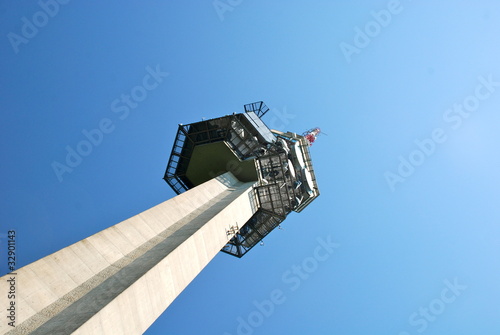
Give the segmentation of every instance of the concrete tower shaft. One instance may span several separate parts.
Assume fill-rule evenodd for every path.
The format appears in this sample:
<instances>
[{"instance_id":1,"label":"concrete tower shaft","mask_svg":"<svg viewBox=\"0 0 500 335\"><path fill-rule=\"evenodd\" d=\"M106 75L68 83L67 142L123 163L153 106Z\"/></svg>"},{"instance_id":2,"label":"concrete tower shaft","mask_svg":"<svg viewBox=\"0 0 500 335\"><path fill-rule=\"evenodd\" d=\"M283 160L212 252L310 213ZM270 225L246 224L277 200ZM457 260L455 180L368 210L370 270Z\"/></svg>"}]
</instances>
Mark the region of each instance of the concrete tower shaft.
<instances>
[{"instance_id":1,"label":"concrete tower shaft","mask_svg":"<svg viewBox=\"0 0 500 335\"><path fill-rule=\"evenodd\" d=\"M63 334L142 334L221 249L234 234L234 226L238 222L246 222L257 209L252 190L253 183L241 183L230 173L226 173L182 194L59 251L17 270L15 275L6 275L0 279L0 291L8 292L7 279L12 276L16 278L17 291L16 300L16 327L12 328L5 322L0 322L0 334L44 334L48 335ZM7 299L2 295L2 301Z\"/></svg>"}]
</instances>

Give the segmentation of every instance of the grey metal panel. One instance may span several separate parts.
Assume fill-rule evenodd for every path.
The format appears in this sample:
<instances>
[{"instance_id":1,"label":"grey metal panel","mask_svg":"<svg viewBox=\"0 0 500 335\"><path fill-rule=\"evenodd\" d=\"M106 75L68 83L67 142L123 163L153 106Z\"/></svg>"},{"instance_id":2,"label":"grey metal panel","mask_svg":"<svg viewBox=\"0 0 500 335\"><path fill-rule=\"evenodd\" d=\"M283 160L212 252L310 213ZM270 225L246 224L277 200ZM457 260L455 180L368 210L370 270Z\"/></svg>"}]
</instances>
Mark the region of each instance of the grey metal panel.
<instances>
[{"instance_id":1,"label":"grey metal panel","mask_svg":"<svg viewBox=\"0 0 500 335\"><path fill-rule=\"evenodd\" d=\"M247 112L242 114L256 129L259 133L264 139L266 141L271 143L275 141L276 139L275 135L272 132L254 112Z\"/></svg>"}]
</instances>

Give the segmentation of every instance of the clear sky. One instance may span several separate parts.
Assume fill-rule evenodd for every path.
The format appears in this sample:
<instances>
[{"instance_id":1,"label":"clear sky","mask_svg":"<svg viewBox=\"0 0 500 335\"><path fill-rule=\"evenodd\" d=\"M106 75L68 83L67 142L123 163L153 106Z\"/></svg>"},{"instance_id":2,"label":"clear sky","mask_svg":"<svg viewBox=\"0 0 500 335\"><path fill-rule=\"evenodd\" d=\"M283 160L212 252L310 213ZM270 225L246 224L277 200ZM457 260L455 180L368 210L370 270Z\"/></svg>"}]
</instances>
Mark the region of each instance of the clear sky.
<instances>
[{"instance_id":1,"label":"clear sky","mask_svg":"<svg viewBox=\"0 0 500 335\"><path fill-rule=\"evenodd\" d=\"M178 124L244 111L243 104L263 100L271 109L263 121L278 130L299 132L319 125L325 133L311 149L321 196L300 214L289 215L281 230L276 230L242 259L220 253L146 333L150 334L226 335L243 334L397 334L498 334L500 330L500 226L500 174L500 4L496 1L321 1L265 0L175 1L59 1L0 1L0 104L1 274L6 274L6 232L16 230L18 267L23 266L175 196L162 179ZM79 150L87 156L68 159L71 150ZM82 144L94 133L92 145Z\"/></svg>"}]
</instances>

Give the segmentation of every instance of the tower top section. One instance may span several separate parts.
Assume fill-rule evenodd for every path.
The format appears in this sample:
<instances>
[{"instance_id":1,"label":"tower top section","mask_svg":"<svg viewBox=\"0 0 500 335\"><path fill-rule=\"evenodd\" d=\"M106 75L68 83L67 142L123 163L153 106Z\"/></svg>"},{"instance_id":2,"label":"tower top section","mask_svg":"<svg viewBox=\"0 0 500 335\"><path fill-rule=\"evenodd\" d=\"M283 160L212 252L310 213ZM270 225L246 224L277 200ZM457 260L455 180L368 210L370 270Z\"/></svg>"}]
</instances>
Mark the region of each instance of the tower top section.
<instances>
[{"instance_id":1,"label":"tower top section","mask_svg":"<svg viewBox=\"0 0 500 335\"><path fill-rule=\"evenodd\" d=\"M237 223L236 234L222 250L240 258L282 222L291 211L300 212L319 196L319 192L309 151L312 141L305 136L290 132L282 132L269 129L261 119L269 109L262 101L244 105L244 113L239 113L179 126L164 178L177 194L184 192L226 172L230 172L242 182L254 182L254 193L258 209L251 219L245 223ZM312 131L308 132L309 138L319 135L319 127L316 132Z\"/></svg>"}]
</instances>

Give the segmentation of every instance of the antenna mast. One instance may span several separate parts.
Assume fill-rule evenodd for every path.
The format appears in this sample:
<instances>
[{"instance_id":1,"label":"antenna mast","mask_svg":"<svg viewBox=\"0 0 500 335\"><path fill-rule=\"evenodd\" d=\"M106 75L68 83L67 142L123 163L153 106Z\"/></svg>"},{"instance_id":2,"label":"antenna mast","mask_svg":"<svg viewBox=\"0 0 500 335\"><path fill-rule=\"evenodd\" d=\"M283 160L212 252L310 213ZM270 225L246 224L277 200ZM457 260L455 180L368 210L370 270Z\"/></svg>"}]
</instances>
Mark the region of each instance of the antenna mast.
<instances>
[{"instance_id":1,"label":"antenna mast","mask_svg":"<svg viewBox=\"0 0 500 335\"><path fill-rule=\"evenodd\" d=\"M309 143L309 146L313 146L312 145L316 140L317 136L321 133L321 129L318 127L311 129L303 133L302 136L304 136Z\"/></svg>"}]
</instances>

